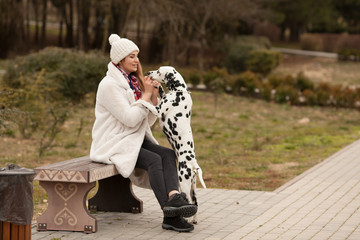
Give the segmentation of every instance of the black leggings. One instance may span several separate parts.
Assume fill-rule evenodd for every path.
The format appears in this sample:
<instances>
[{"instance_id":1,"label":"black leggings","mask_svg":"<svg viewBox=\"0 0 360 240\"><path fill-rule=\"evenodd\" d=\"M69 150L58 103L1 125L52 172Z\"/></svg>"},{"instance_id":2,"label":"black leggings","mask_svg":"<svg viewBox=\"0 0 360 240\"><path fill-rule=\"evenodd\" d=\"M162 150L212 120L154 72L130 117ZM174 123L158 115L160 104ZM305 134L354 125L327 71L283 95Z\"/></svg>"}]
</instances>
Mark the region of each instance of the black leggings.
<instances>
[{"instance_id":1,"label":"black leggings","mask_svg":"<svg viewBox=\"0 0 360 240\"><path fill-rule=\"evenodd\" d=\"M149 176L150 184L159 203L162 208L168 199L168 193L174 190L178 190L178 178L176 162L176 156L173 150L153 143L145 139L140 150L136 165L135 167L143 169L147 171Z\"/></svg>"}]
</instances>

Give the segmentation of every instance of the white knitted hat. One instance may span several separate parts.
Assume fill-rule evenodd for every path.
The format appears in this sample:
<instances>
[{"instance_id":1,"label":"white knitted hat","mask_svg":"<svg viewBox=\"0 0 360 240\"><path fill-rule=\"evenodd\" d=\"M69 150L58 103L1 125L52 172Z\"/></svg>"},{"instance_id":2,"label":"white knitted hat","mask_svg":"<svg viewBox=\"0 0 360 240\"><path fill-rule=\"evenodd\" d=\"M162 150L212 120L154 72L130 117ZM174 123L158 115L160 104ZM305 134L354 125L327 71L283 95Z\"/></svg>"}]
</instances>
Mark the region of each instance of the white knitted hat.
<instances>
[{"instance_id":1,"label":"white knitted hat","mask_svg":"<svg viewBox=\"0 0 360 240\"><path fill-rule=\"evenodd\" d=\"M118 64L118 63L132 52L136 50L139 51L138 47L135 43L128 39L124 38L120 38L120 36L116 34L111 34L109 37L109 42L111 46L110 55L111 61L116 64Z\"/></svg>"}]
</instances>

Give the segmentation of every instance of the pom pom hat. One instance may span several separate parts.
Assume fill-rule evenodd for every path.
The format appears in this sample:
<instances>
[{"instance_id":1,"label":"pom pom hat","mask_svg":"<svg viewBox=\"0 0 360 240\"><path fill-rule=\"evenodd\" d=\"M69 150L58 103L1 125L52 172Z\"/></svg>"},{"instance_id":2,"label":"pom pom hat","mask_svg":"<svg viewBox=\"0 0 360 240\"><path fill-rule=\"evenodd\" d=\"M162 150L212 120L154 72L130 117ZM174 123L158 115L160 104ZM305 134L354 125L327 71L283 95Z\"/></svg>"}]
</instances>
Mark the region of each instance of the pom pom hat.
<instances>
[{"instance_id":1,"label":"pom pom hat","mask_svg":"<svg viewBox=\"0 0 360 240\"><path fill-rule=\"evenodd\" d=\"M116 34L111 34L109 37L109 42L111 46L110 55L111 61L116 64L117 64L123 59L127 56L134 51L138 51L139 53L139 49L138 47L135 43L128 39L124 38L120 38L120 36Z\"/></svg>"}]
</instances>

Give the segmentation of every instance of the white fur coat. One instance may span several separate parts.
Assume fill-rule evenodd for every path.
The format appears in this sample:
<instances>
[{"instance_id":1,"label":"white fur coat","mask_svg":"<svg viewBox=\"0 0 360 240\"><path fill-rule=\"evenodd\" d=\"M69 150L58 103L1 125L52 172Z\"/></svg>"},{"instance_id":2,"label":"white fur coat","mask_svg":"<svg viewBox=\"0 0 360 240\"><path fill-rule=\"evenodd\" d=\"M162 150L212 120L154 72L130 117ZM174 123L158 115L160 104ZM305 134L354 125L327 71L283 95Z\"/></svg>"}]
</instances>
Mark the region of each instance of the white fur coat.
<instances>
[{"instance_id":1,"label":"white fur coat","mask_svg":"<svg viewBox=\"0 0 360 240\"><path fill-rule=\"evenodd\" d=\"M158 144L151 132L150 126L154 124L157 118L156 115L147 109L154 109L153 104L140 99L136 102L134 94L127 81L120 71L110 62L108 65L108 70L105 76L100 83L97 92L95 110L95 120L92 132L92 143L90 151L90 156L91 160L107 164L115 164L118 171L125 178L129 177L134 184L143 187L150 188L147 172L139 169L135 170L135 166L141 146L145 137L152 142Z\"/></svg>"}]
</instances>

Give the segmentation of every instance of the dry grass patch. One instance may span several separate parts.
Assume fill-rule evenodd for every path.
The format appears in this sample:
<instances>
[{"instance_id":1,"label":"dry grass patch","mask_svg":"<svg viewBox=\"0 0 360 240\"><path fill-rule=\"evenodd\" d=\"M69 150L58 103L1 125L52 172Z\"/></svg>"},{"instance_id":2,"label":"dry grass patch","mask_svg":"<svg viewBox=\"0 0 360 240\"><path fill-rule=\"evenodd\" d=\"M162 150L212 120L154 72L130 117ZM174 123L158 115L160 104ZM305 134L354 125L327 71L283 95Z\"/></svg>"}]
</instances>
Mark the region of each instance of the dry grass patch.
<instances>
[{"instance_id":1,"label":"dry grass patch","mask_svg":"<svg viewBox=\"0 0 360 240\"><path fill-rule=\"evenodd\" d=\"M284 59L282 64L274 71L274 74L282 74L291 75L295 76L298 72L302 72L313 81L316 83L323 82L327 82L336 85L342 85L347 86L360 85L360 64L357 62L340 62L335 59L322 58L302 56L288 55L284 55Z\"/></svg>"}]
</instances>

